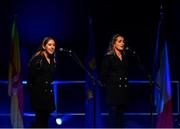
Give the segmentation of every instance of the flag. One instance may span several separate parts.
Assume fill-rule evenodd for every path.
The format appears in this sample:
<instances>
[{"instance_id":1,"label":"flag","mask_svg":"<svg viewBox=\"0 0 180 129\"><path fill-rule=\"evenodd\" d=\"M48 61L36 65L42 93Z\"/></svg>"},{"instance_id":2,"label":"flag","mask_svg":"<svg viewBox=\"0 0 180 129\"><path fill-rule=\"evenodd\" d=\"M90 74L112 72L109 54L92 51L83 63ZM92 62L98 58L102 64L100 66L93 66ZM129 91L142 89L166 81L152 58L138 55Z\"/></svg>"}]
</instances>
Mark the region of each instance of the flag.
<instances>
[{"instance_id":1,"label":"flag","mask_svg":"<svg viewBox=\"0 0 180 129\"><path fill-rule=\"evenodd\" d=\"M101 120L100 95L100 89L98 83L98 77L96 64L95 53L95 44L93 32L92 21L92 19L93 18L89 17L89 42L87 58L86 63L86 67L88 71L89 71L92 76L89 76L88 72L86 75L85 92L86 99L85 108L85 127L101 127L102 125ZM97 82L95 81L96 79L97 81Z\"/></svg>"},{"instance_id":2,"label":"flag","mask_svg":"<svg viewBox=\"0 0 180 129\"><path fill-rule=\"evenodd\" d=\"M10 114L11 124L13 128L22 128L23 126L23 93L23 89L21 81L21 62L20 57L19 40L19 35L18 33L15 19L14 19L12 27L11 40L12 40L11 45L10 56L9 65L9 69L8 86L8 93L11 98L11 107Z\"/></svg>"},{"instance_id":3,"label":"flag","mask_svg":"<svg viewBox=\"0 0 180 129\"><path fill-rule=\"evenodd\" d=\"M157 75L156 83L158 87L157 87L159 91L158 92L158 99L156 100L157 106L157 110L158 114L156 126L158 128L173 128L173 124L172 109L172 103L171 82L170 73L169 62L168 55L167 42L165 42L164 47L161 53L160 59L160 63L159 68Z\"/></svg>"},{"instance_id":4,"label":"flag","mask_svg":"<svg viewBox=\"0 0 180 129\"><path fill-rule=\"evenodd\" d=\"M167 31L168 33L166 26L167 26L167 22L164 19L164 13L163 2L160 6L160 17L157 28L156 43L154 59L153 71L154 87L154 103L156 111L158 114L156 123L156 127L159 128L169 128L173 127L172 116L172 102L171 87L170 72L168 56L167 41L166 43L167 35Z\"/></svg>"},{"instance_id":5,"label":"flag","mask_svg":"<svg viewBox=\"0 0 180 129\"><path fill-rule=\"evenodd\" d=\"M162 40L162 36L163 37L161 33L162 31L163 26L161 25L163 25L162 22L163 24L164 15L162 7L162 4L160 7L160 17L157 28L156 39L154 59L153 70L153 79L155 83L154 84L154 105L157 107L158 107L158 104L160 97L159 87L156 82L157 76L157 72L159 68L159 58L160 60L159 55L160 55L159 52L160 54L159 49L162 47L160 47L162 43L161 38ZM160 111L158 109L158 108L156 108L156 112Z\"/></svg>"}]
</instances>

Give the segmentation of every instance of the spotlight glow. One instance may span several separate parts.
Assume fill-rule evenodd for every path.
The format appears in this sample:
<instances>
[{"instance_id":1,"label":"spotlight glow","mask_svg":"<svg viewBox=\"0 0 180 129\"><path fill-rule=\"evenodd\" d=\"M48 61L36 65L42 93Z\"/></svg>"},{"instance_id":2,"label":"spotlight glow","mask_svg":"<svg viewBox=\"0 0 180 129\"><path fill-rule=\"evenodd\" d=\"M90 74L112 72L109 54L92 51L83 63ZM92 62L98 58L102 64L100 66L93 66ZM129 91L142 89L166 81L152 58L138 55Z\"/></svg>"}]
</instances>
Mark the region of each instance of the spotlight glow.
<instances>
[{"instance_id":1,"label":"spotlight glow","mask_svg":"<svg viewBox=\"0 0 180 129\"><path fill-rule=\"evenodd\" d=\"M61 118L56 118L56 121L57 125L61 125L62 123L62 122Z\"/></svg>"}]
</instances>

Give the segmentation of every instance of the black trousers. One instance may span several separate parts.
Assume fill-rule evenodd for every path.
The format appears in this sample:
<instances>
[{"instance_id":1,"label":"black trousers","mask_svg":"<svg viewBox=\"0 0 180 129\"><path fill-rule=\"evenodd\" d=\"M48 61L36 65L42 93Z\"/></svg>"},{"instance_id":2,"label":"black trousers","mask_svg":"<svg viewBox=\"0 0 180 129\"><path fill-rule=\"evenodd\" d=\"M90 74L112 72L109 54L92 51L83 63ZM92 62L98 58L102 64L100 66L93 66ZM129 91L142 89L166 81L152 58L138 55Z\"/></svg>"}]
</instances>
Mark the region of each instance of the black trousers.
<instances>
[{"instance_id":1,"label":"black trousers","mask_svg":"<svg viewBox=\"0 0 180 129\"><path fill-rule=\"evenodd\" d=\"M124 113L125 109L124 105L109 105L109 111L108 122L108 126L111 128L124 128L125 120Z\"/></svg>"},{"instance_id":2,"label":"black trousers","mask_svg":"<svg viewBox=\"0 0 180 129\"><path fill-rule=\"evenodd\" d=\"M36 110L35 113L35 121L33 125L32 126L32 127L37 128L48 128L48 122L50 115L50 111L46 110Z\"/></svg>"}]
</instances>

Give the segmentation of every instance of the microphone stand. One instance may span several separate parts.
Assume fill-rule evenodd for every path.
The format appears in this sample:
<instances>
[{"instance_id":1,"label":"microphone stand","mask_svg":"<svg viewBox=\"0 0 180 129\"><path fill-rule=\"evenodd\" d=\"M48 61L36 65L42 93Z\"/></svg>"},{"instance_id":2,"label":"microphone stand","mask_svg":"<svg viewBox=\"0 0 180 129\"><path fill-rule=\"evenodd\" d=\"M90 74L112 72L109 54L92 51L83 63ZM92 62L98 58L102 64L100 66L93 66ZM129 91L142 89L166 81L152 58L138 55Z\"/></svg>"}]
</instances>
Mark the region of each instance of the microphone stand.
<instances>
[{"instance_id":1,"label":"microphone stand","mask_svg":"<svg viewBox=\"0 0 180 129\"><path fill-rule=\"evenodd\" d=\"M71 51L67 52L70 57L72 57L75 62L86 72L93 82L94 87L93 88L93 92L94 96L93 94L94 102L93 106L94 110L94 120L93 125L95 129L96 125L96 84L100 85L102 87L103 86L100 80L95 79L95 77L88 71L79 58L75 52Z\"/></svg>"},{"instance_id":2,"label":"microphone stand","mask_svg":"<svg viewBox=\"0 0 180 129\"><path fill-rule=\"evenodd\" d=\"M147 70L142 63L142 62L139 56L136 52L131 50L133 55L137 58L138 63L143 72L147 75L150 87L150 108L151 106L150 110L151 122L152 129L154 125L153 122L154 124L153 119L154 105L153 102L153 81L151 76L147 71Z\"/></svg>"}]
</instances>

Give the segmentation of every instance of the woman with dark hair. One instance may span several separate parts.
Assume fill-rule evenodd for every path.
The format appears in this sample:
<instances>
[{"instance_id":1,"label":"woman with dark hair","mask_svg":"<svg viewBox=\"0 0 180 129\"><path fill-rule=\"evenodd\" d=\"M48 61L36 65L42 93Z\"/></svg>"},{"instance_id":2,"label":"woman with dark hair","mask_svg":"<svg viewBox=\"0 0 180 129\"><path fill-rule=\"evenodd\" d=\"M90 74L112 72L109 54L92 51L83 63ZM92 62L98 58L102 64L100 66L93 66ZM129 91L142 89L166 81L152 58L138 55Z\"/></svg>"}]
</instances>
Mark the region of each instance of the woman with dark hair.
<instances>
[{"instance_id":1,"label":"woman with dark hair","mask_svg":"<svg viewBox=\"0 0 180 129\"><path fill-rule=\"evenodd\" d=\"M123 117L123 113L128 101L128 87L127 68L127 64L124 52L125 45L125 41L123 36L119 34L117 34L113 36L111 40L108 48L102 63L101 70L101 80L105 88L107 101L106 101L108 106L109 112L109 121L110 127L123 127L124 121Z\"/></svg>"},{"instance_id":2,"label":"woman with dark hair","mask_svg":"<svg viewBox=\"0 0 180 129\"><path fill-rule=\"evenodd\" d=\"M35 122L32 126L32 127L41 128L47 128L48 126L48 120L50 116L50 113L55 110L54 98L53 85L52 86L53 79L53 75L55 68L56 64L55 57L55 49L56 45L54 39L50 37L45 37L41 44L40 49L34 54L29 63L28 84L28 85L30 89L30 98L31 106L33 110L35 113Z\"/></svg>"}]
</instances>

